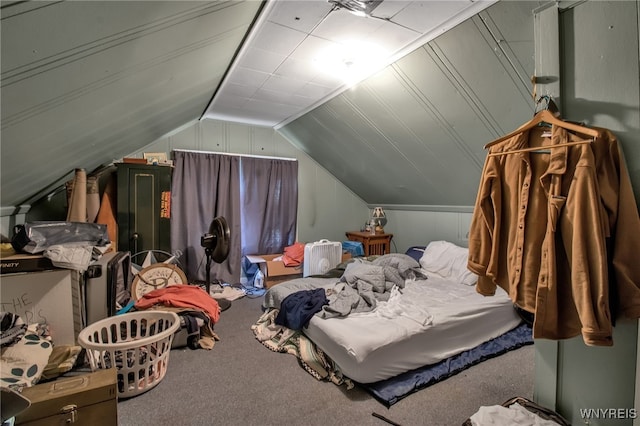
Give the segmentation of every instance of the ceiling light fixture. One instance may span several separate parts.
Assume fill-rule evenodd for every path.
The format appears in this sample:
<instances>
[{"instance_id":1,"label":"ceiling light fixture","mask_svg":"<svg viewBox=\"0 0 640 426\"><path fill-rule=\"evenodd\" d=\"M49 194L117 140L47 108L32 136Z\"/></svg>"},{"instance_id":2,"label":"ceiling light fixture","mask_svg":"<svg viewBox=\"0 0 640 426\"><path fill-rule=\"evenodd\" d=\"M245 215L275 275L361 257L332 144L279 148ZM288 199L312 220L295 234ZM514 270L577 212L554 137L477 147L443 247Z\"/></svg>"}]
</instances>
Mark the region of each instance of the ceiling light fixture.
<instances>
[{"instance_id":1,"label":"ceiling light fixture","mask_svg":"<svg viewBox=\"0 0 640 426\"><path fill-rule=\"evenodd\" d=\"M345 9L356 15L361 17L370 16L372 11L383 1L381 0L328 0L328 2L332 4L336 7Z\"/></svg>"},{"instance_id":2,"label":"ceiling light fixture","mask_svg":"<svg viewBox=\"0 0 640 426\"><path fill-rule=\"evenodd\" d=\"M388 57L389 52L377 45L369 43L357 41L347 41L319 53L314 60L316 67L327 74L339 77L346 85L351 86L361 81L379 70L386 65L384 58Z\"/></svg>"}]
</instances>

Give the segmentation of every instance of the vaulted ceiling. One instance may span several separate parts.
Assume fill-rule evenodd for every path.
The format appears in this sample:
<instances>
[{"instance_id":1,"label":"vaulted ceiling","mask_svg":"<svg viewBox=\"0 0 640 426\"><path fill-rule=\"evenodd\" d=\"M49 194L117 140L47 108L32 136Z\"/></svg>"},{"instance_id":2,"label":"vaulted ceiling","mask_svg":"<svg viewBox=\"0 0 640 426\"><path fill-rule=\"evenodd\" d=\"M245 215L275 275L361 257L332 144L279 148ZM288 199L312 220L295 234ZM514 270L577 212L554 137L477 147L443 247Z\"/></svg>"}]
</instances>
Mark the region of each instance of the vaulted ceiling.
<instances>
[{"instance_id":1,"label":"vaulted ceiling","mask_svg":"<svg viewBox=\"0 0 640 426\"><path fill-rule=\"evenodd\" d=\"M273 127L320 163L368 203L392 204L471 205L483 157L482 144L519 124L532 110L530 77L533 72L533 10L541 2L443 1L383 1L368 18L358 17L324 0L276 1L103 1L1 2L1 206L4 213L68 178L76 166L90 170L133 152L192 120L211 118ZM385 52L365 80L350 88L340 73L328 74L313 66L318 49L343 46L353 37L384 47Z\"/></svg>"},{"instance_id":2,"label":"vaulted ceiling","mask_svg":"<svg viewBox=\"0 0 640 426\"><path fill-rule=\"evenodd\" d=\"M359 17L346 9L324 0L304 1L273 1L266 3L253 30L245 42L228 75L217 90L205 113L205 117L260 125L279 126L300 116L399 58L489 6L495 1L474 2L469 0L443 1L408 1L388 0L376 3L369 17Z\"/></svg>"}]
</instances>

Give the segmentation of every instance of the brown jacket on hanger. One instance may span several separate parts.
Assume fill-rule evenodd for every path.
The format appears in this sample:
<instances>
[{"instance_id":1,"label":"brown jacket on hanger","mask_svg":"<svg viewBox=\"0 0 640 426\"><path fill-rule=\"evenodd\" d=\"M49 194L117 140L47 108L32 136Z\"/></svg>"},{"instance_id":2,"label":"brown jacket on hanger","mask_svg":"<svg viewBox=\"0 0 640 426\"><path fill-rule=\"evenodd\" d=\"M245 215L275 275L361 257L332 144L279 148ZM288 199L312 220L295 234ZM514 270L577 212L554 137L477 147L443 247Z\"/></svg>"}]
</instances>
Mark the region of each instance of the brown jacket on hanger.
<instances>
[{"instance_id":1,"label":"brown jacket on hanger","mask_svg":"<svg viewBox=\"0 0 640 426\"><path fill-rule=\"evenodd\" d=\"M633 317L640 317L640 262L631 262L629 256L640 242L640 225L631 187L617 145L610 133L602 132L602 136L592 143L554 148L550 154L522 152L487 157L482 175L469 235L469 269L479 275L477 291L485 295L493 294L497 285L506 290L516 305L535 314L533 333L535 338L565 339L581 334L587 345L609 346L613 344L609 294L608 244L617 278L616 300L620 299L620 311ZM516 150L542 144L554 145L582 140L563 128L553 126L551 139L541 138L541 128L532 129L493 146L491 153Z\"/></svg>"},{"instance_id":2,"label":"brown jacket on hanger","mask_svg":"<svg viewBox=\"0 0 640 426\"><path fill-rule=\"evenodd\" d=\"M598 183L600 192L602 213L606 220L606 235L608 244L611 287L612 292L611 307L614 317L635 319L640 318L640 218L636 201L621 147L615 135L607 129L599 128L600 136L591 146L594 153Z\"/></svg>"}]
</instances>

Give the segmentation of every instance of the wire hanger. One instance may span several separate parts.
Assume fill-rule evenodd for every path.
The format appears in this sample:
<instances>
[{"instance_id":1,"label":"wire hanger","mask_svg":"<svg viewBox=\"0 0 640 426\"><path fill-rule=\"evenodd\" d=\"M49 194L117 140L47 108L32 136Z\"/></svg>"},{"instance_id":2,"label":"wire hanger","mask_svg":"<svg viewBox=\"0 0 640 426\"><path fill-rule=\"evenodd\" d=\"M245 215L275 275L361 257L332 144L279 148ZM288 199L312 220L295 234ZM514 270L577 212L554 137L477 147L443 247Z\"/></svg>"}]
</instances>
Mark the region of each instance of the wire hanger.
<instances>
[{"instance_id":1,"label":"wire hanger","mask_svg":"<svg viewBox=\"0 0 640 426\"><path fill-rule=\"evenodd\" d=\"M494 152L489 152L487 156L498 156L507 154L511 154L524 152L547 153L551 153L550 148L564 147L569 146L578 145L588 143L592 143L593 139L585 140L569 142L557 144L534 147L524 148L506 151Z\"/></svg>"},{"instance_id":2,"label":"wire hanger","mask_svg":"<svg viewBox=\"0 0 640 426\"><path fill-rule=\"evenodd\" d=\"M537 103L538 105L542 99L547 98L548 103L546 108L536 113L532 119L514 131L491 142L486 144L484 147L486 149L494 145L509 139L539 125L544 123L557 126L571 131L596 138L599 134L598 130L565 121L555 116L548 108L553 101L547 96L542 96ZM578 144L575 142L571 142L567 143L554 145L555 146L565 146ZM578 143L587 143L592 141L581 141ZM531 149L532 150L539 149L539 147ZM516 150L518 152L522 152L522 150ZM523 150L531 150L526 148ZM515 151L508 151L511 152L517 152Z\"/></svg>"}]
</instances>

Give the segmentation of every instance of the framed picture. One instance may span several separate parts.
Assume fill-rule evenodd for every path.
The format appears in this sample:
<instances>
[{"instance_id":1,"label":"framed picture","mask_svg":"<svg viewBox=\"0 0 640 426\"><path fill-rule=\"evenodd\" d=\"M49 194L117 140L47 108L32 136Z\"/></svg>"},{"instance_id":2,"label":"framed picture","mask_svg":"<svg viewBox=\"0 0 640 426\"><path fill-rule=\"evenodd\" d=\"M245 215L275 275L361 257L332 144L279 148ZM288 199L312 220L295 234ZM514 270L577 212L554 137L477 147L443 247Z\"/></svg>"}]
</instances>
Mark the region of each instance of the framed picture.
<instances>
[{"instance_id":1,"label":"framed picture","mask_svg":"<svg viewBox=\"0 0 640 426\"><path fill-rule=\"evenodd\" d=\"M159 164L166 163L167 161L167 154L163 152L161 153L156 153L150 152L152 153L143 153L143 158L146 159L148 164Z\"/></svg>"}]
</instances>

